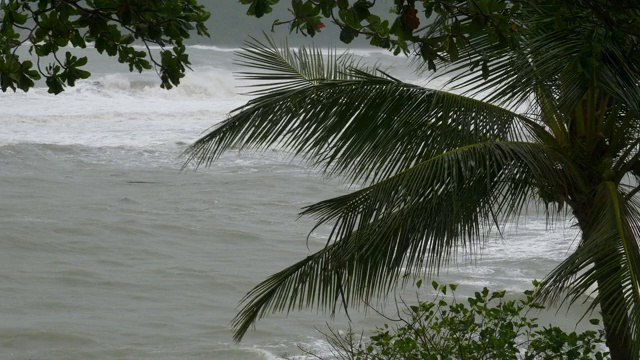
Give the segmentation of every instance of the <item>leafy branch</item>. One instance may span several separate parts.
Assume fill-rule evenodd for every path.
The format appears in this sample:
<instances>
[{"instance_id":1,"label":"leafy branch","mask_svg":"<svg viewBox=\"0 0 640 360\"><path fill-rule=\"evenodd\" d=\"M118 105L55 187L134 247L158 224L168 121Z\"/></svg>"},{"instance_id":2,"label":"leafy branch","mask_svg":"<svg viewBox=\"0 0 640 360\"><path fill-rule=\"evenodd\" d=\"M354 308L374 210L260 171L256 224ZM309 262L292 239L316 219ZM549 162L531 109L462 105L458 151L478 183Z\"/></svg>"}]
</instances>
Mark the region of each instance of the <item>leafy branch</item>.
<instances>
[{"instance_id":1,"label":"leafy branch","mask_svg":"<svg viewBox=\"0 0 640 360\"><path fill-rule=\"evenodd\" d=\"M0 45L0 88L3 92L9 89L26 91L35 86L35 81L44 77L50 93L59 94L67 86L73 86L77 80L88 78L91 73L81 68L87 64L87 57L78 58L68 51L61 56L62 49L68 46L86 48L91 42L98 53L118 57L118 62L128 64L130 71L141 71L155 68L161 80L161 87L169 89L178 84L191 63L185 51L184 40L190 38L190 32L195 30L198 35L210 36L204 24L211 15L194 0L174 0L161 2L138 0L133 1L115 0L90 0L81 2L77 0L30 0L24 1L11 0L0 3ZM28 46L29 53L36 58L37 66L34 70L32 61L20 59L16 52L22 46ZM155 59L150 46L159 46L161 56ZM40 65L41 58L51 62L43 69ZM142 44L147 51L137 49L135 44Z\"/></svg>"}]
</instances>

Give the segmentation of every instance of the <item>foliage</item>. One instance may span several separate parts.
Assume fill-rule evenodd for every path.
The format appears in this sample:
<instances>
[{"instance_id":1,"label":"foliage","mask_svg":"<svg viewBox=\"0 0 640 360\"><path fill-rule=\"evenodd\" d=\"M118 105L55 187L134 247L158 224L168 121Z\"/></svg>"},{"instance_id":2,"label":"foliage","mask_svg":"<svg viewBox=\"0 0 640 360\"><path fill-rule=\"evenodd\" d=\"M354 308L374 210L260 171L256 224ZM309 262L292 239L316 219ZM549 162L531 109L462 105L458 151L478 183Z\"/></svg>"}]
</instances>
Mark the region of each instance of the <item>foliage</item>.
<instances>
[{"instance_id":1,"label":"foliage","mask_svg":"<svg viewBox=\"0 0 640 360\"><path fill-rule=\"evenodd\" d=\"M492 359L511 360L557 359L576 360L608 359L608 353L599 350L604 343L602 330L567 333L559 327L551 325L539 328L538 319L531 314L544 307L535 301L534 290L525 291L522 300L507 300L504 291L490 292L486 287L465 302L458 301L455 292L457 285L441 285L434 281L432 285L436 293L431 301L421 301L419 297L416 305L409 305L404 302L395 319L387 318L393 325L385 324L366 339L350 331L344 335L332 330L328 336L333 355L339 359L359 360L372 359L414 359L437 360L443 359L474 360ZM600 321L592 318L591 323L597 325Z\"/></svg>"},{"instance_id":2,"label":"foliage","mask_svg":"<svg viewBox=\"0 0 640 360\"><path fill-rule=\"evenodd\" d=\"M523 40L531 30L526 22L522 21L523 7L537 6L553 8L555 12L554 24L560 28L567 27L584 22L609 28L619 35L631 34L636 37L640 36L640 3L633 0L487 0L394 0L389 15L375 6L377 1L363 0L291 0L290 10L293 16L287 21L277 20L273 25L288 24L291 31L295 30L313 36L325 26L321 19L328 19L340 27L340 41L349 43L358 36L363 36L374 46L388 49L395 54L413 52L421 57L429 69L435 69L438 62L457 61L475 40L486 36L492 47L497 49L506 47L513 48L526 45ZM249 6L247 14L258 17L270 12L280 0L240 0ZM490 61L500 59L490 50L478 49L479 59L470 66L481 66L485 72L489 71Z\"/></svg>"},{"instance_id":3,"label":"foliage","mask_svg":"<svg viewBox=\"0 0 640 360\"><path fill-rule=\"evenodd\" d=\"M460 252L475 254L492 232L502 233L503 224L520 220L529 211L539 211L552 220L569 218L580 232L580 239L567 256L544 280L538 297L546 304L573 303L587 293L596 297L590 310L600 309L612 360L640 359L640 153L640 69L638 37L634 32L640 20L630 8L627 23L609 22L593 13L596 2L538 0L521 2L517 12L511 8L521 31L515 44L497 45L490 29L479 30L468 43L461 41L457 57L438 58L454 92L408 84L378 70L359 67L347 56L325 55L318 49L295 51L252 40L240 54L240 63L248 67L241 75L260 84L251 100L187 149L188 161L207 166L228 148L258 149L279 145L324 171L363 185L352 193L307 206L301 214L333 227L323 248L264 280L245 296L240 312L232 322L239 341L252 324L267 314L309 307L333 311L382 299L396 286L406 285L413 276L435 274ZM472 15L444 13L445 21L427 23L424 32L435 34L448 31L450 22L472 23ZM483 66L485 54L490 54L490 70ZM614 6L630 6L636 3L620 0ZM574 18L562 17L567 5Z\"/></svg>"},{"instance_id":4,"label":"foliage","mask_svg":"<svg viewBox=\"0 0 640 360\"><path fill-rule=\"evenodd\" d=\"M199 35L209 36L204 23L211 15L194 0L172 0L158 1L136 0L3 0L0 4L0 87L2 91L19 89L26 91L34 86L34 82L44 76L50 93L58 94L63 91L65 86L73 86L77 80L89 77L90 73L82 68L87 64L87 57L78 57L63 49L68 46L84 48L92 45L98 53L118 57L119 62L128 64L130 71L136 70L140 72L156 67L162 82L161 86L168 89L179 83L190 63L185 51L184 40L190 37L190 31L195 29ZM32 61L20 59L16 52L20 46L28 47L30 54L36 58L35 68ZM161 49L159 58L155 58L150 51L149 45L158 45ZM136 42L145 46L147 51L136 48ZM40 61L50 61L46 66Z\"/></svg>"}]
</instances>

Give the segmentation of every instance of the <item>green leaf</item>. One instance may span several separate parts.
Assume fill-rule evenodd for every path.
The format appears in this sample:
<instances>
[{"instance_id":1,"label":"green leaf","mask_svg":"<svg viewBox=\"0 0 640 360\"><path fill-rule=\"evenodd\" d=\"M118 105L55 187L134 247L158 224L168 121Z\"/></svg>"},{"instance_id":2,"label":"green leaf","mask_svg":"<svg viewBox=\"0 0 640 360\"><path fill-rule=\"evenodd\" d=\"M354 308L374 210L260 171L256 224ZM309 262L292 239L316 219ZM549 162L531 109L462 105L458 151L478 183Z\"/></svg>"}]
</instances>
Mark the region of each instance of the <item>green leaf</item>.
<instances>
[{"instance_id":1,"label":"green leaf","mask_svg":"<svg viewBox=\"0 0 640 360\"><path fill-rule=\"evenodd\" d=\"M340 39L343 43L348 44L352 42L353 40L358 34L357 30L354 29L348 26L344 26L341 30L340 35Z\"/></svg>"},{"instance_id":2,"label":"green leaf","mask_svg":"<svg viewBox=\"0 0 640 360\"><path fill-rule=\"evenodd\" d=\"M247 12L247 15L254 16L259 18L272 11L272 5L278 2L278 0L241 0L242 3L247 4L251 4Z\"/></svg>"},{"instance_id":3,"label":"green leaf","mask_svg":"<svg viewBox=\"0 0 640 360\"><path fill-rule=\"evenodd\" d=\"M64 89L63 84L60 79L59 77L54 75L55 76L50 76L46 77L46 83L48 87L48 92L53 94L57 94L61 93Z\"/></svg>"}]
</instances>

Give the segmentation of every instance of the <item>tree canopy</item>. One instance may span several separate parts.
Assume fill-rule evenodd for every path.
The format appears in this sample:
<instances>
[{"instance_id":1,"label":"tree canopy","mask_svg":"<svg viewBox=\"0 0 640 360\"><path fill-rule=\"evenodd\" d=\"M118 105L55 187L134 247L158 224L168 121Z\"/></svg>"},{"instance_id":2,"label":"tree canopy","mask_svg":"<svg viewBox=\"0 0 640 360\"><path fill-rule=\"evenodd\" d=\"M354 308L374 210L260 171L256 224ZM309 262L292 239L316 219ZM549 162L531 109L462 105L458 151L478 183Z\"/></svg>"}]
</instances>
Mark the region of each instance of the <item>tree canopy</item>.
<instances>
[{"instance_id":1,"label":"tree canopy","mask_svg":"<svg viewBox=\"0 0 640 360\"><path fill-rule=\"evenodd\" d=\"M203 36L209 36L204 23L211 15L195 0L169 0L159 1L137 0L3 0L0 4L0 87L3 92L9 89L26 91L35 86L35 81L44 77L50 93L61 93L66 86L73 86L77 80L89 77L90 73L83 68L87 63L87 57L77 57L66 47L93 48L99 53L117 57L119 62L129 65L129 71L141 71L155 68L161 80L161 86L168 89L179 84L190 63L183 40L189 38L192 30ZM31 57L22 60L17 53L18 47L27 47ZM159 56L153 56L150 46L159 46ZM35 57L35 64L31 59Z\"/></svg>"},{"instance_id":2,"label":"tree canopy","mask_svg":"<svg viewBox=\"0 0 640 360\"><path fill-rule=\"evenodd\" d=\"M287 24L290 30L313 36L325 27L325 19L340 28L340 40L347 44L357 37L364 37L374 46L388 49L396 55L402 53L420 56L429 70L435 70L438 63L459 61L462 52L468 52L475 39L482 38L489 41L491 48L477 49L479 57L469 65L483 69L483 74L487 78L492 60L497 60L501 48L522 46L532 29L520 16L522 5L555 8L554 26L559 28L571 26L577 22L608 28L614 36L634 37L627 50L636 52L635 61L640 61L638 38L640 34L640 3L634 0L415 0L393 0L393 6L389 9L383 7L374 0L292 0L289 9L293 17L285 21L277 20L273 26ZM248 6L247 15L259 17L271 12L274 6L279 5L280 0L239 0Z\"/></svg>"}]
</instances>

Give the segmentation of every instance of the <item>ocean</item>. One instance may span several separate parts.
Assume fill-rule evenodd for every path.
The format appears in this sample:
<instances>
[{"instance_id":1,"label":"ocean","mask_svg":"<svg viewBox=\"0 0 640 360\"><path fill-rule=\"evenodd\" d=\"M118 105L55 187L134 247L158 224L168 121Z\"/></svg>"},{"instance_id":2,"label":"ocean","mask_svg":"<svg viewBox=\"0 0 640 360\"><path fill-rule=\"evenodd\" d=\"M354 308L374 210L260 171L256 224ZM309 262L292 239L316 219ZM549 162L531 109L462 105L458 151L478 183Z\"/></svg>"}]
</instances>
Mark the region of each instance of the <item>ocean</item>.
<instances>
[{"instance_id":1,"label":"ocean","mask_svg":"<svg viewBox=\"0 0 640 360\"><path fill-rule=\"evenodd\" d=\"M222 8L210 0L214 13L211 39L194 39L188 49L194 66L178 88L170 91L161 90L155 73L133 74L115 60L95 55L89 50L73 50L80 54L90 54L91 78L57 96L50 95L40 86L26 93L0 93L0 197L4 200L0 212L0 359L261 359L306 358L297 347L303 346L326 356L330 350L321 332L329 325L342 331L349 325L342 313L332 320L328 314L311 310L274 315L261 320L239 345L233 342L229 324L243 295L265 277L302 258L323 245L325 233L313 233L306 244L313 221L296 216L301 208L314 202L346 193L350 186L339 179L328 179L282 150L229 152L207 169L181 171L181 153L192 142L248 99L235 76L234 53L248 35L260 36L260 25L242 14L243 8L231 1ZM556 224L550 232L544 217L533 213L518 224L511 224L503 237L489 240L478 257L462 257L436 278L440 282L458 282L462 295L487 287L519 292L529 288L532 279L541 279L567 255L578 237L570 222ZM376 62L398 76L411 81L420 81L405 60L365 46L350 50L370 63ZM540 314L543 321L558 323L571 331L582 313L579 308L567 313L564 309ZM353 314L353 329L372 328L384 320L371 312ZM326 38L318 44L342 47ZM417 290L411 287L403 293L410 297ZM293 34L294 43L308 41ZM285 37L284 29L275 36Z\"/></svg>"}]
</instances>

